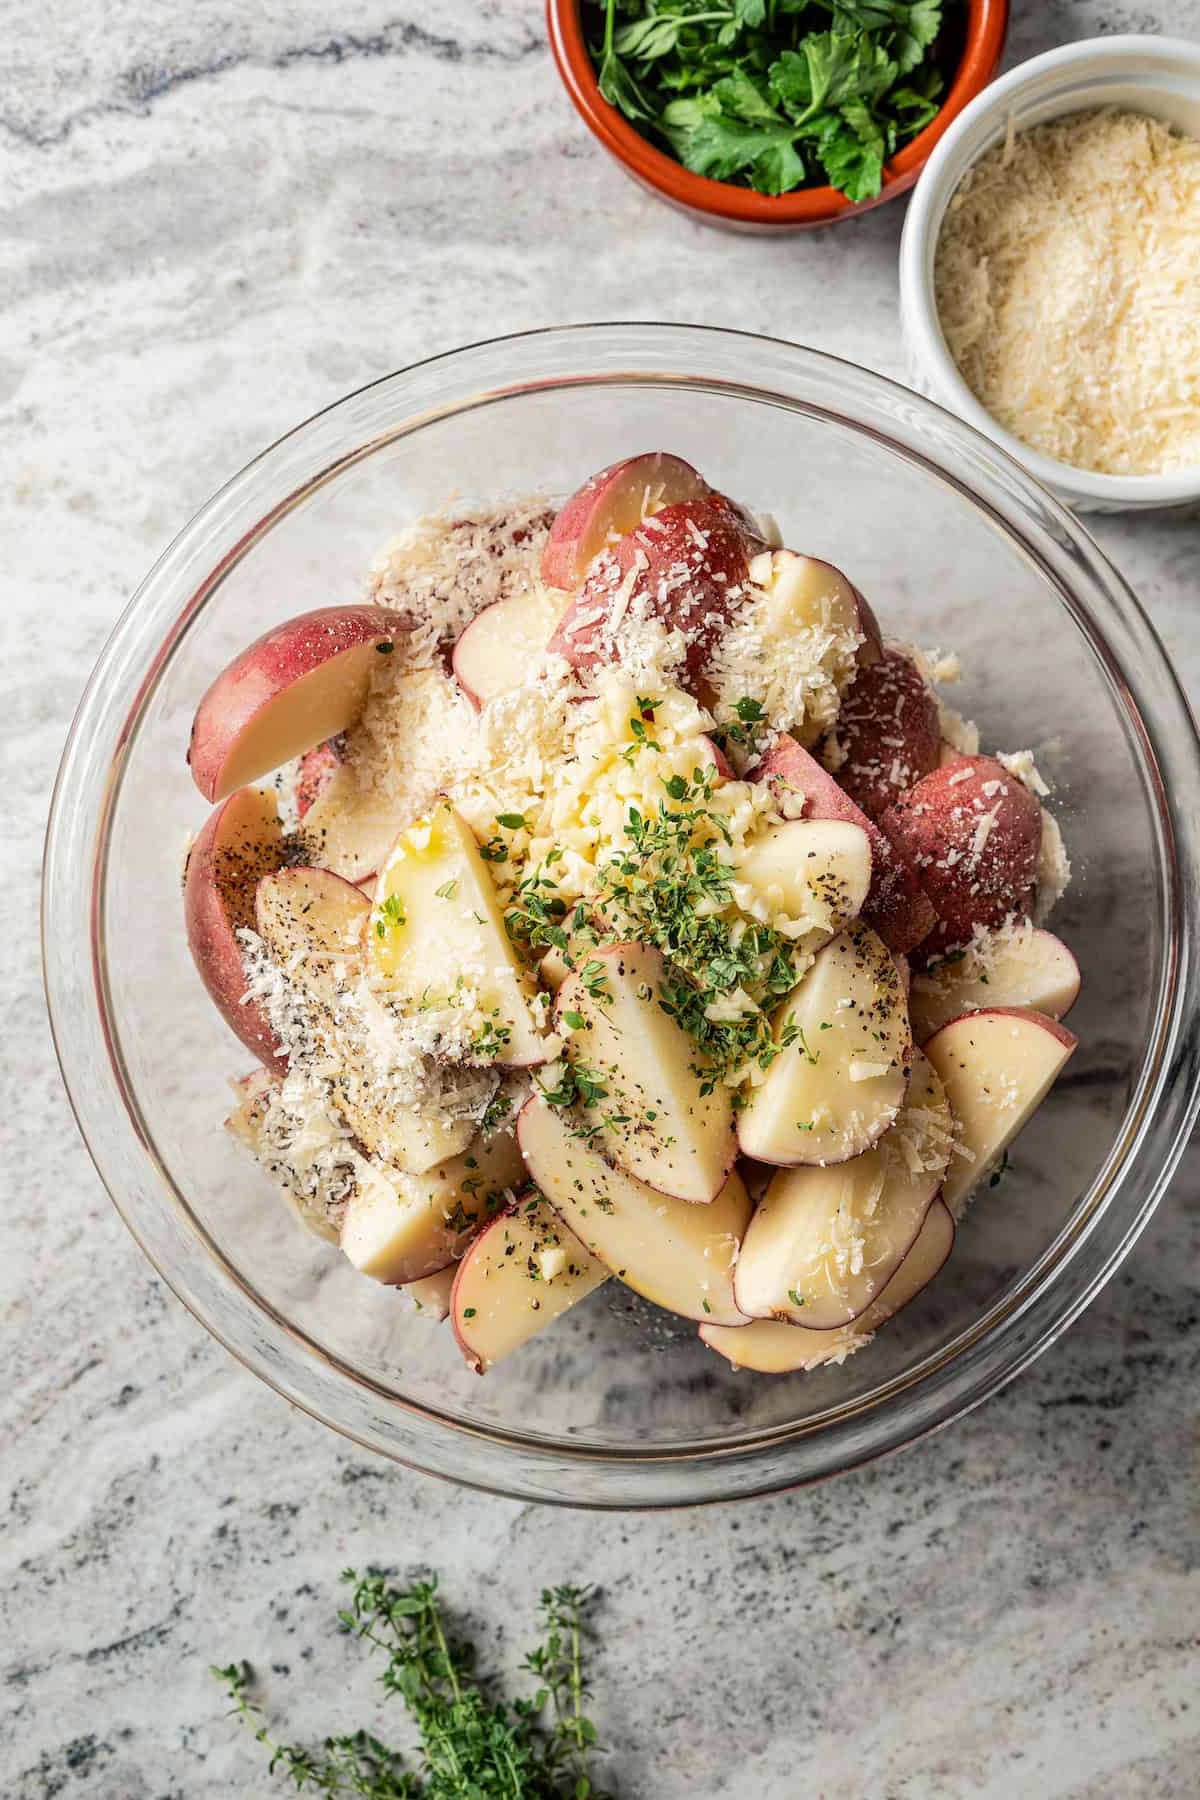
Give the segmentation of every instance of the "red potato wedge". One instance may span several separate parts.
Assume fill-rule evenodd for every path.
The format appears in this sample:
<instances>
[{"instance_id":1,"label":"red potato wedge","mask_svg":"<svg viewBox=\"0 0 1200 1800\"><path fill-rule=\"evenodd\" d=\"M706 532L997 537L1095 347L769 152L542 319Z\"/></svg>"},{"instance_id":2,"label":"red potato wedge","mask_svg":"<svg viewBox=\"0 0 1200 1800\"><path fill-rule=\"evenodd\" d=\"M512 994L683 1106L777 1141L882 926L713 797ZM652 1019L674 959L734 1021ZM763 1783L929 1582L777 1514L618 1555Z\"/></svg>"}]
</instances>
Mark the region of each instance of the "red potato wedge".
<instances>
[{"instance_id":1,"label":"red potato wedge","mask_svg":"<svg viewBox=\"0 0 1200 1800\"><path fill-rule=\"evenodd\" d=\"M459 1264L450 1307L455 1337L469 1366L479 1375L521 1347L610 1278L610 1270L595 1258L549 1206L531 1192L487 1226L475 1239Z\"/></svg>"},{"instance_id":2,"label":"red potato wedge","mask_svg":"<svg viewBox=\"0 0 1200 1800\"><path fill-rule=\"evenodd\" d=\"M1066 1016L1079 993L1081 979L1078 964L1067 946L1057 936L1026 921L976 935L960 956L934 964L914 977L910 998L910 1014L916 1041L923 1044L934 1032L963 1014L1002 1006L1036 1010L1057 1021Z\"/></svg>"},{"instance_id":3,"label":"red potato wedge","mask_svg":"<svg viewBox=\"0 0 1200 1800\"><path fill-rule=\"evenodd\" d=\"M872 1305L913 1247L950 1162L954 1126L942 1084L924 1057L917 1051L908 1100L896 1123L873 1148L842 1164L778 1171L760 1202L744 1238L734 1280L736 1303L749 1317L783 1319L815 1331L845 1327Z\"/></svg>"},{"instance_id":4,"label":"red potato wedge","mask_svg":"<svg viewBox=\"0 0 1200 1800\"><path fill-rule=\"evenodd\" d=\"M326 741L305 752L299 760L295 784L295 800L297 815L301 821L330 786L342 766L344 759L344 738L340 736Z\"/></svg>"},{"instance_id":5,"label":"red potato wedge","mask_svg":"<svg viewBox=\"0 0 1200 1800\"><path fill-rule=\"evenodd\" d=\"M623 943L597 951L591 961L604 971L586 984L580 974L570 975L558 989L555 1027L566 1039L566 1058L585 1094L584 1079L599 1086L595 1099L580 1108L597 1141L624 1170L657 1191L683 1201L702 1204L714 1202L728 1180L737 1152L730 1090L719 1083L707 1096L696 1070L697 1052L691 1037L658 1004L668 973L660 952L640 943Z\"/></svg>"},{"instance_id":6,"label":"red potato wedge","mask_svg":"<svg viewBox=\"0 0 1200 1800\"><path fill-rule=\"evenodd\" d=\"M378 876L372 927L366 937L366 955L373 977L382 989L415 1007L450 996L462 981L476 992L478 1007L498 1045L493 1061L500 1067L529 1067L546 1061L545 1039L530 1010L535 990L507 935L497 890L469 825L444 803L399 834Z\"/></svg>"},{"instance_id":7,"label":"red potato wedge","mask_svg":"<svg viewBox=\"0 0 1200 1800\"><path fill-rule=\"evenodd\" d=\"M1076 1047L1078 1040L1064 1025L1034 1010L997 1008L970 1014L945 1025L929 1039L924 1052L943 1083L956 1125L956 1148L943 1190L944 1201L957 1218L973 1189L986 1177L1042 1102Z\"/></svg>"},{"instance_id":8,"label":"red potato wedge","mask_svg":"<svg viewBox=\"0 0 1200 1800\"><path fill-rule=\"evenodd\" d=\"M470 702L479 710L494 697L524 685L546 653L546 647L564 614L565 597L555 589L536 588L493 603L478 614L458 638L452 656L452 671Z\"/></svg>"},{"instance_id":9,"label":"red potato wedge","mask_svg":"<svg viewBox=\"0 0 1200 1800\"><path fill-rule=\"evenodd\" d=\"M845 1162L866 1152L894 1123L908 1087L911 1039L906 1005L896 964L879 937L859 921L821 948L809 973L781 1005L772 1024L779 1051L759 1086L752 1087L736 1124L742 1154L780 1167Z\"/></svg>"},{"instance_id":10,"label":"red potato wedge","mask_svg":"<svg viewBox=\"0 0 1200 1800\"><path fill-rule=\"evenodd\" d=\"M394 840L400 823L393 800L373 784L365 786L356 776L354 767L344 756L340 740L334 739L307 753L301 760L296 787L297 810L300 817L299 840L308 864L322 867L358 885L372 883Z\"/></svg>"},{"instance_id":11,"label":"red potato wedge","mask_svg":"<svg viewBox=\"0 0 1200 1800\"><path fill-rule=\"evenodd\" d=\"M595 474L567 501L555 519L542 554L541 575L544 582L560 590L575 590L594 558L614 540L631 534L645 519L665 507L706 498L712 492L708 484L691 465L667 452L652 452L624 459Z\"/></svg>"},{"instance_id":12,"label":"red potato wedge","mask_svg":"<svg viewBox=\"0 0 1200 1800\"><path fill-rule=\"evenodd\" d=\"M705 499L665 507L595 558L582 587L547 644L548 649L584 672L614 660L621 633L641 618L657 619L667 630L679 629L685 645L681 678L685 685L697 683L726 622L747 594L749 556L744 524L731 506Z\"/></svg>"},{"instance_id":13,"label":"red potato wedge","mask_svg":"<svg viewBox=\"0 0 1200 1800\"><path fill-rule=\"evenodd\" d=\"M736 772L729 760L717 743L711 737L703 736L700 741L703 746L707 746L710 758L711 766L715 768L718 778L722 781L737 780Z\"/></svg>"},{"instance_id":14,"label":"red potato wedge","mask_svg":"<svg viewBox=\"0 0 1200 1800\"><path fill-rule=\"evenodd\" d=\"M293 994L302 1002L309 1032L337 1069L329 1102L350 1128L366 1154L418 1176L466 1149L475 1130L468 1118L434 1117L400 1104L380 1078L377 1059L380 1035L388 1029L388 1017L382 1009L366 1014L369 996L361 992L363 941L372 906L360 889L327 871L309 868L287 868L260 880L256 896L256 925L275 964L288 972Z\"/></svg>"},{"instance_id":15,"label":"red potato wedge","mask_svg":"<svg viewBox=\"0 0 1200 1800\"><path fill-rule=\"evenodd\" d=\"M285 1072L287 1065L265 1016L256 1004L242 1002L247 988L237 930L255 928L255 897L259 879L284 865L286 846L273 791L246 787L233 794L211 814L189 852L184 885L184 912L188 942L196 967L214 1004L237 1037L258 1060L277 1075Z\"/></svg>"},{"instance_id":16,"label":"red potato wedge","mask_svg":"<svg viewBox=\"0 0 1200 1800\"><path fill-rule=\"evenodd\" d=\"M831 563L786 549L760 552L752 561L749 574L757 590L753 602L763 638L779 643L800 633L823 628L858 635L862 640L857 656L860 668L874 663L881 653L879 630L872 609L847 577Z\"/></svg>"},{"instance_id":17,"label":"red potato wedge","mask_svg":"<svg viewBox=\"0 0 1200 1800\"><path fill-rule=\"evenodd\" d=\"M791 736L781 735L766 757L749 775L750 780L770 783L785 814L810 819L838 820L859 826L868 836L872 859L872 887L863 908L863 918L891 950L905 954L923 941L936 925L936 912L907 861L818 761Z\"/></svg>"},{"instance_id":18,"label":"red potato wedge","mask_svg":"<svg viewBox=\"0 0 1200 1800\"><path fill-rule=\"evenodd\" d=\"M336 1245L339 1239L338 1229L329 1215L312 1197L312 1190L303 1170L290 1166L288 1153L275 1137L268 1143L264 1141L264 1130L273 1096L280 1085L278 1079L262 1068L234 1083L239 1101L224 1127L245 1146L269 1174L296 1220L308 1231L325 1242Z\"/></svg>"},{"instance_id":19,"label":"red potato wedge","mask_svg":"<svg viewBox=\"0 0 1200 1800\"><path fill-rule=\"evenodd\" d=\"M941 739L937 699L914 662L897 649L889 648L871 665L861 668L849 690L843 696L835 734L841 757L835 773L840 785L870 819L875 819L922 778L939 766Z\"/></svg>"},{"instance_id":20,"label":"red potato wedge","mask_svg":"<svg viewBox=\"0 0 1200 1800\"><path fill-rule=\"evenodd\" d=\"M753 1206L736 1171L713 1202L703 1207L668 1197L620 1170L580 1135L581 1120L534 1095L523 1107L517 1122L518 1140L529 1175L557 1214L592 1254L627 1285L652 1302L686 1318L729 1324L743 1322L733 1297L732 1273Z\"/></svg>"},{"instance_id":21,"label":"red potato wedge","mask_svg":"<svg viewBox=\"0 0 1200 1800\"><path fill-rule=\"evenodd\" d=\"M994 927L1010 916L1025 916L1029 912L1042 841L1042 814L1037 799L995 759L985 756L963 756L932 771L883 813L879 821L880 830L915 871L939 918L922 947L927 958L968 943L976 926Z\"/></svg>"},{"instance_id":22,"label":"red potato wedge","mask_svg":"<svg viewBox=\"0 0 1200 1800\"><path fill-rule=\"evenodd\" d=\"M869 1342L872 1334L917 1297L941 1271L954 1247L955 1221L940 1198L934 1199L913 1245L886 1286L869 1307L850 1324L831 1331L816 1331L777 1320L756 1320L743 1327L700 1325L699 1337L726 1358L733 1367L771 1374L810 1371L827 1363L839 1363Z\"/></svg>"},{"instance_id":23,"label":"red potato wedge","mask_svg":"<svg viewBox=\"0 0 1200 1800\"><path fill-rule=\"evenodd\" d=\"M360 714L376 658L394 642L396 619L383 609L367 605L322 608L278 625L246 648L216 679L200 702L192 727L188 760L196 786L213 803L350 727Z\"/></svg>"},{"instance_id":24,"label":"red potato wedge","mask_svg":"<svg viewBox=\"0 0 1200 1800\"><path fill-rule=\"evenodd\" d=\"M406 1284L405 1291L413 1301L419 1312L433 1323L443 1323L450 1315L451 1296L458 1267L457 1263L449 1266L417 1281Z\"/></svg>"},{"instance_id":25,"label":"red potato wedge","mask_svg":"<svg viewBox=\"0 0 1200 1800\"><path fill-rule=\"evenodd\" d=\"M386 1285L407 1285L437 1274L462 1256L484 1222L511 1204L516 1190L524 1182L524 1167L512 1130L473 1140L467 1150L420 1175L363 1164L358 1188L346 1207L340 1234L340 1246L350 1262L361 1272Z\"/></svg>"},{"instance_id":26,"label":"red potato wedge","mask_svg":"<svg viewBox=\"0 0 1200 1800\"><path fill-rule=\"evenodd\" d=\"M857 918L870 891L872 866L870 844L865 830L848 822L829 820L797 820L768 828L749 844L738 865L737 881L748 885L758 900L770 907L772 915L783 914L791 921L803 921L810 928L799 943L811 953Z\"/></svg>"}]
</instances>

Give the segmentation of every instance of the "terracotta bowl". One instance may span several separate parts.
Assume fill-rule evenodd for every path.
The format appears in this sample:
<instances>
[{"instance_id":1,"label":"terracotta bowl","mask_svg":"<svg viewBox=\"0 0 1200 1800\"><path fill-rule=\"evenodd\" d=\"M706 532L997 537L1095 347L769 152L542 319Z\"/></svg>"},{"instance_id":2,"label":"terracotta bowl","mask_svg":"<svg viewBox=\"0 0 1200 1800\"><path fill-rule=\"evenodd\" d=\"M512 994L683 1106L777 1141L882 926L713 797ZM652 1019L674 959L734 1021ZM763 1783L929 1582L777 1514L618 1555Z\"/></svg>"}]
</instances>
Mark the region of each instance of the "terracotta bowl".
<instances>
[{"instance_id":1,"label":"terracotta bowl","mask_svg":"<svg viewBox=\"0 0 1200 1800\"><path fill-rule=\"evenodd\" d=\"M601 94L581 23L579 0L546 0L547 26L556 64L570 98L586 125L635 180L692 217L731 229L771 233L810 229L862 214L910 189L945 130L993 77L1002 53L1009 15L1008 0L967 0L962 53L943 104L935 119L885 166L881 194L856 204L832 187L811 188L779 196L762 195L744 187L695 175L643 137Z\"/></svg>"}]
</instances>

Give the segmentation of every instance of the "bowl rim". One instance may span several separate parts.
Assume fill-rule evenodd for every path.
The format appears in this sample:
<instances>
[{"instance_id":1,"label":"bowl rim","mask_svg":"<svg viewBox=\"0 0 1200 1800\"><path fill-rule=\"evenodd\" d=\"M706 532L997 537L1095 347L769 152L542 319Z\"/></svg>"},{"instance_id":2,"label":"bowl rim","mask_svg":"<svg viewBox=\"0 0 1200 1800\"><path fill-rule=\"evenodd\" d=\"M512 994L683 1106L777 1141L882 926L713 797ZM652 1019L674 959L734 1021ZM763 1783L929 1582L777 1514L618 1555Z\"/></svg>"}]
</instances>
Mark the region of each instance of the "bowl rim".
<instances>
[{"instance_id":1,"label":"bowl rim","mask_svg":"<svg viewBox=\"0 0 1200 1800\"><path fill-rule=\"evenodd\" d=\"M345 1436L410 1466L514 1497L604 1508L659 1507L778 1491L854 1467L944 1426L1008 1382L1059 1335L1112 1274L1155 1208L1187 1141L1200 1101L1200 1048L1184 1029L1200 1005L1200 827L1174 799L1200 784L1200 740L1163 647L1131 591L1076 522L996 446L932 403L863 368L780 340L711 327L628 323L558 327L486 341L426 359L347 395L276 441L214 495L157 561L120 617L79 704L54 790L43 870L43 954L52 1034L73 1110L90 1155L119 1212L163 1279L213 1335L280 1393ZM129 1081L108 1011L103 933L105 855L129 744L166 664L196 613L246 548L307 495L385 442L462 411L524 393L634 380L697 386L853 424L867 437L879 434L865 413L892 407L895 449L961 491L1032 554L1095 653L1099 674L1128 715L1163 879L1163 950L1154 1031L1127 1113L1101 1168L1053 1246L967 1329L883 1387L800 1421L745 1433L734 1441L590 1446L458 1418L399 1395L308 1336L253 1289L196 1218L158 1156ZM117 1156L98 1144L116 1098L123 1108L124 1146L185 1216L178 1234L207 1248L211 1269L187 1261L169 1268L153 1235L158 1215L142 1217L111 1171ZM252 1341L235 1342L197 1294L217 1270L221 1300L229 1287L257 1308ZM386 1402L387 1419L369 1411L360 1427L312 1387L331 1369L339 1380L334 1398ZM407 389L417 388L402 421L382 434L369 407ZM1072 569L1090 578L1094 598L1109 616L1104 631L1066 579ZM1107 1202L1136 1173L1133 1211L1111 1220ZM990 476L986 495L960 478L964 451ZM712 373L715 366L745 374L748 361L775 376L774 387ZM82 910L92 919L88 954L71 965ZM1077 1252L1105 1235L1100 1263L1081 1272ZM167 592L192 554L205 578ZM851 414L820 404L821 382L844 409L848 386L859 410ZM411 410L423 379L439 403ZM480 364L504 375L501 385L478 386ZM481 1452L472 1472L459 1461L471 1441ZM1152 691L1156 717L1148 717L1138 695ZM140 615L158 603L150 635ZM1023 508L1024 534L1005 508ZM277 478L303 466L301 484ZM908 1393L908 1413L886 1403Z\"/></svg>"},{"instance_id":2,"label":"bowl rim","mask_svg":"<svg viewBox=\"0 0 1200 1800\"><path fill-rule=\"evenodd\" d=\"M1187 68L1200 84L1200 43L1150 34L1126 33L1060 46L1025 61L996 80L962 110L931 155L907 210L900 244L899 275L904 333L915 371L928 380L935 400L993 439L1047 487L1070 500L1110 509L1169 507L1200 499L1200 467L1154 474L1112 475L1063 462L1031 447L997 421L979 401L963 377L945 339L935 301L933 271L937 243L946 210L967 172L1004 132L1006 112L1019 97L1051 75L1064 79L1062 110L1046 116L1060 117L1095 106L1067 85L1093 69L1099 78L1132 54L1167 73ZM983 124L995 126L966 159L960 154L965 141ZM1129 85L1155 86L1148 70L1128 74ZM1055 94L1051 86L1039 97L1049 101Z\"/></svg>"},{"instance_id":3,"label":"bowl rim","mask_svg":"<svg viewBox=\"0 0 1200 1800\"><path fill-rule=\"evenodd\" d=\"M547 29L554 59L569 98L592 133L633 176L676 205L727 223L787 229L824 224L859 215L907 191L914 184L935 145L963 109L991 81L1002 54L1009 18L1009 0L968 0L967 35L959 65L936 117L884 166L884 185L878 197L855 203L830 185L772 197L693 173L641 135L601 94L580 20L580 0L546 0Z\"/></svg>"}]
</instances>

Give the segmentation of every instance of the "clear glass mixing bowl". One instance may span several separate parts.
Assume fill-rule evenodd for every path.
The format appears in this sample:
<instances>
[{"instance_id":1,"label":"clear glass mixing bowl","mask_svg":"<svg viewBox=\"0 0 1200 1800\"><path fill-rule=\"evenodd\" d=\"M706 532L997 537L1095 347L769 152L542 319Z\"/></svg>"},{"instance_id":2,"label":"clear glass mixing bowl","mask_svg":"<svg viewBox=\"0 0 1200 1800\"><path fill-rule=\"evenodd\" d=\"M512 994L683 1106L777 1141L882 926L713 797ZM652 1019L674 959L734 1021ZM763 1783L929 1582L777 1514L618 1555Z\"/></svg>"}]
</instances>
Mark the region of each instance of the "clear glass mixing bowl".
<instances>
[{"instance_id":1,"label":"clear glass mixing bowl","mask_svg":"<svg viewBox=\"0 0 1200 1800\"><path fill-rule=\"evenodd\" d=\"M628 323L530 333L442 355L349 396L268 449L210 501L156 565L120 620L85 694L64 756L49 827L43 896L47 987L59 1055L82 1132L117 1207L163 1278L225 1346L285 1396L364 1446L439 1475L529 1499L624 1507L710 1501L781 1489L852 1467L947 1423L1014 1376L1064 1329L1118 1265L1160 1197L1185 1141L1197 1102L1198 741L1164 651L1130 591L1077 522L997 447L933 405L857 367L784 343L712 329ZM734 1373L682 1323L608 1287L482 1381L465 1370L451 1338L301 1231L219 1124L228 1105L225 1078L247 1062L207 1000L184 946L179 887L184 837L205 815L183 761L192 710L211 678L240 645L286 615L356 596L379 542L447 497L564 490L623 453L668 447L779 520L786 542L846 567L892 635L960 651L965 674L960 703L993 748L1037 748L1076 869L1056 924L1083 966L1076 1058L1016 1148L1011 1174L966 1216L953 1258L933 1288L845 1366L781 1379Z\"/></svg>"}]
</instances>

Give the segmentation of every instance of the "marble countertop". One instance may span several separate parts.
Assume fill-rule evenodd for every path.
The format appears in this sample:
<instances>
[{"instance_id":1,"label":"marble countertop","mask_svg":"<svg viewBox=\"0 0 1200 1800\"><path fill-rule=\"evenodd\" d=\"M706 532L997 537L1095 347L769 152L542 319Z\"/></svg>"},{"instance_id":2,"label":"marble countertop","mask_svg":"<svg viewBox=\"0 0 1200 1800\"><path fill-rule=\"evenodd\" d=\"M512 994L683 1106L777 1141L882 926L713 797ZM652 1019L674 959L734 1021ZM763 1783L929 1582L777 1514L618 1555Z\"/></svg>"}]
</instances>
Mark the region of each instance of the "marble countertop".
<instances>
[{"instance_id":1,"label":"marble countertop","mask_svg":"<svg viewBox=\"0 0 1200 1800\"><path fill-rule=\"evenodd\" d=\"M1195 1152L1119 1277L1034 1371L969 1419L901 1457L816 1491L709 1513L638 1517L554 1513L453 1489L374 1461L291 1409L231 1360L162 1288L112 1210L76 1137L44 1025L36 946L37 875L48 792L73 704L116 613L148 564L220 481L275 435L348 389L427 353L522 326L627 316L722 323L794 337L898 375L897 205L820 235L768 242L718 237L631 186L576 122L554 75L537 0L412 0L398 14L374 0L340 12L310 0L21 7L7 0L0 119L0 534L7 580L0 736L8 795L0 851L6 906L0 1142L10 1240L0 1267L4 1384L0 1401L0 1794L203 1800L270 1790L255 1748L225 1719L206 1665L244 1654L261 1666L269 1708L299 1737L362 1723L374 1704L367 1668L329 1629L343 1564L439 1565L450 1592L515 1659L544 1581L600 1581L605 1632L594 1671L613 1777L624 1796L821 1796L825 1800L1166 1800L1198 1793L1200 1223ZM1196 517L1095 520L1095 534L1143 596L1191 692L1200 692ZM1195 0L1017 0L1010 61L1096 31L1200 32Z\"/></svg>"}]
</instances>

